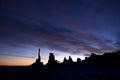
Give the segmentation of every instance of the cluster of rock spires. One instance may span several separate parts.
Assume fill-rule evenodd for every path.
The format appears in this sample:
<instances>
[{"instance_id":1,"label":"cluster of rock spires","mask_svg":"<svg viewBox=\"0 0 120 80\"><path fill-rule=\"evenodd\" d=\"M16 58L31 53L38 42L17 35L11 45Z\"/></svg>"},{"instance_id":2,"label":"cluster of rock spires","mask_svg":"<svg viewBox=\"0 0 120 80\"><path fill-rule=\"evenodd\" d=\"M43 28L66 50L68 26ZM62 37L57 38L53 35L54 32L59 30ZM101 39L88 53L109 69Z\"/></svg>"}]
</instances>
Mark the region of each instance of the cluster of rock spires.
<instances>
[{"instance_id":1,"label":"cluster of rock spires","mask_svg":"<svg viewBox=\"0 0 120 80\"><path fill-rule=\"evenodd\" d=\"M49 56L48 63L46 65L42 65L44 64L41 62L40 52L40 48L38 51L38 59L36 59L36 61L30 66L42 67L40 66L101 66L99 67L103 66L116 67L120 67L119 64L120 66L120 51L109 53L105 53L102 55L97 55L93 53L92 52L90 57L86 57L85 60L81 60L80 58L77 58L77 60L75 63L72 59L70 55L68 60L67 58L66 60L66 57L64 57L64 59L62 63L58 62L60 61L55 60L55 57L53 53L50 53Z\"/></svg>"}]
</instances>

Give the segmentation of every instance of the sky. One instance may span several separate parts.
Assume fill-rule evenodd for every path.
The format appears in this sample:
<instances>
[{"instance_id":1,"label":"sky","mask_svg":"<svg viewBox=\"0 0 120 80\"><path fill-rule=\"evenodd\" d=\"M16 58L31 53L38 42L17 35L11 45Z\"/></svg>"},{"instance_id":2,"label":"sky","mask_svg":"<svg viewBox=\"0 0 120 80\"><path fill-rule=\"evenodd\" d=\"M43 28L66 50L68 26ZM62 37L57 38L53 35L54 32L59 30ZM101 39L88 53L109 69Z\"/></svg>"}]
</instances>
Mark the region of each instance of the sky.
<instances>
[{"instance_id":1,"label":"sky","mask_svg":"<svg viewBox=\"0 0 120 80\"><path fill-rule=\"evenodd\" d=\"M87 56L90 56L91 53L94 53L98 55L102 55L105 52L111 52L115 51L120 50L120 1L118 0L1 0L0 5L0 65L29 65L33 63L37 57L39 47L40 49L41 47L41 53L42 61L45 63L43 64L47 63L48 57L50 52L54 53L57 60L62 62L62 61L64 57L69 58L67 57L71 56L75 62L76 61L78 56L79 58L83 59Z\"/></svg>"}]
</instances>

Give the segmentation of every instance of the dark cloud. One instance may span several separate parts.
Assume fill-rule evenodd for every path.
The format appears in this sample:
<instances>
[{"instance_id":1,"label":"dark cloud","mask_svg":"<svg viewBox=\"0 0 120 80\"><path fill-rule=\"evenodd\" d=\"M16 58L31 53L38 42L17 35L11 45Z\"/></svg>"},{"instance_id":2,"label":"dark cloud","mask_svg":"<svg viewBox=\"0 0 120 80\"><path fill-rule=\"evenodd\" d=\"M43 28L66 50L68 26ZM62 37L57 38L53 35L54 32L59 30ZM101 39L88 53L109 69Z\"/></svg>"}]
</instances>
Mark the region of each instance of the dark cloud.
<instances>
[{"instance_id":1,"label":"dark cloud","mask_svg":"<svg viewBox=\"0 0 120 80\"><path fill-rule=\"evenodd\" d=\"M117 0L113 1L110 0L109 2L105 0L90 0L92 1L86 0L79 0L74 1L70 0L69 2L60 0L61 1L49 1L47 2L40 0L33 1L33 0L26 1L22 0L16 0L18 1L13 0L9 1L10 0L6 0L2 1L1 9L2 13L0 15L0 44L2 44L17 47L24 47L32 45L33 46L48 48L49 49L61 51L69 53L76 54L80 53L83 54L81 51L92 52L98 53L98 54L102 53L106 51L111 51L116 49L116 47L119 48L119 43L117 38L116 40L116 33L119 37L118 30L120 25L118 23L120 18L117 18L119 11L120 7L116 1ZM116 42L117 46L113 43Z\"/></svg>"}]
</instances>

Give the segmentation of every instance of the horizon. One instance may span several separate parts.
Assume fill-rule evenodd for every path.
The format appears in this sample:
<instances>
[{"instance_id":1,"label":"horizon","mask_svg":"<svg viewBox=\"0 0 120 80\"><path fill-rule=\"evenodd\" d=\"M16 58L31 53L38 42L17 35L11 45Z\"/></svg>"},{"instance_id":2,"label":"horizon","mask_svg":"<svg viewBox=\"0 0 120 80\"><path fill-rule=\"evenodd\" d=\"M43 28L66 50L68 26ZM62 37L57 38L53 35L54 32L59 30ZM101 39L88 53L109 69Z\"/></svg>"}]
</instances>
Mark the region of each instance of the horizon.
<instances>
[{"instance_id":1,"label":"horizon","mask_svg":"<svg viewBox=\"0 0 120 80\"><path fill-rule=\"evenodd\" d=\"M18 55L8 55L8 54L0 54L0 55L2 55L2 56L8 56L8 57L17 57L17 58L22 58L27 60L27 59L33 59L26 64L25 63L22 63L22 61L19 62L18 61L15 63L15 62L11 61L11 63L8 64L8 62L7 63L2 63L2 61L0 62L1 65L0 66L28 66L31 65L32 63L35 62L36 59L39 57L37 55L38 55L38 51L36 57L27 57L27 56L22 56L20 55L18 56ZM72 58L75 63L77 61L77 58L80 58L81 60L84 60L85 59L85 56L77 56ZM43 62L44 65L46 65L48 63L48 57L46 58L46 60L43 59L42 56L40 55L41 56L41 62ZM63 62L64 57L62 57L62 59L60 59L60 61L58 60L60 63ZM65 58L68 59L70 55ZM48 53L48 56L49 56L49 55L51 52L50 53ZM43 54L40 52L40 54ZM57 60L56 57L55 58ZM21 65L21 63L23 64ZM52 52L52 53L55 54ZM55 55L56 56L56 55ZM88 56L87 56L88 57ZM60 57L61 58L61 57ZM12 63L13 62L13 63ZM17 64L16 64L17 63Z\"/></svg>"},{"instance_id":2,"label":"horizon","mask_svg":"<svg viewBox=\"0 0 120 80\"><path fill-rule=\"evenodd\" d=\"M35 60L37 60L38 59L38 55L37 58L35 59L32 57L32 59L34 59L34 61L32 61L29 64L22 64L22 65L19 64L2 64L2 65L0 65L0 66L11 66L12 67L12 66L18 66L19 67L19 66L23 66L24 67L24 66L29 66L35 62ZM42 56L40 55L40 57L41 59L40 59L40 62L42 62L43 63L43 65L47 65L48 62L48 58L47 61L45 63L44 60L42 60ZM73 62L77 62L77 58L80 58L81 59L81 61L84 61L85 60L85 57L84 58L76 57L76 60L73 59L70 55L69 57L71 57L73 61ZM62 61L60 61L56 59L56 57L55 57L56 55L54 55L54 52L53 55L54 55L56 61L57 60L58 61L58 63L63 63L64 58L66 58L68 60L69 58L68 57L64 57ZM30 58L30 57L25 57L25 56L14 56L14 57L24 57L24 58ZM105 53L109 53L110 54L110 53L114 53L114 52L106 52L101 55L104 55ZM91 53L91 54L96 54L97 56L98 54L95 53ZM91 55L90 56L86 56L88 58L91 57ZM114 51L117 52L120 51L119 49L118 51ZM7 55L7 56L11 56L11 55ZM38 49L38 52L40 48ZM41 55L41 52L40 52ZM50 53L49 53L50 56ZM39 54L39 53L38 53ZM12 56L13 56L13 55ZM100 56L100 55L99 56Z\"/></svg>"}]
</instances>

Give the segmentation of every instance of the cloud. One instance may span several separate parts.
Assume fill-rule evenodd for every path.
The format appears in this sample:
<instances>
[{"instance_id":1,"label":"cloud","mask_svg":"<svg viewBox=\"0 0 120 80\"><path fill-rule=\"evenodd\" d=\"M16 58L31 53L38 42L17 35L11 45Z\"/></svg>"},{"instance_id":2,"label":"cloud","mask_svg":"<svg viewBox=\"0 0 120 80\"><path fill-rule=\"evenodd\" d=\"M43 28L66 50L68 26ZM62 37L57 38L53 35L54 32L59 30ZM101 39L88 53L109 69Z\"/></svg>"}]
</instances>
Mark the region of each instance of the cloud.
<instances>
[{"instance_id":1,"label":"cloud","mask_svg":"<svg viewBox=\"0 0 120 80\"><path fill-rule=\"evenodd\" d=\"M85 50L89 52L100 52L101 49L105 48L105 50L109 50L109 46L105 44L102 44L105 42L103 42L99 39L92 35L84 35L70 29L66 27L61 26L56 26L53 24L43 20L44 21L40 21L41 23L41 25L32 24L32 25L27 22L27 21L23 23L20 20L16 21L16 19L11 19L13 20L10 20L11 25L14 25L12 26L3 26L1 33L4 34L0 42L7 44L10 44L11 46L20 47L24 47L28 45L32 45L36 46L43 47L50 49L66 52L71 53L80 53L80 50ZM96 47L91 46L91 41L93 45L96 45L100 47L99 49L95 48ZM76 35L76 34L80 36L79 37L77 36ZM79 51L78 49L79 47ZM111 50L111 47L110 48Z\"/></svg>"},{"instance_id":2,"label":"cloud","mask_svg":"<svg viewBox=\"0 0 120 80\"><path fill-rule=\"evenodd\" d=\"M71 3L73 2L66 3L68 2L61 2L58 6L58 2L48 2L44 2L38 1L36 4L36 1L30 1L29 3L26 1L22 1L22 0L17 2L13 0L9 3L8 4L8 0L4 0L2 4L1 10L2 10L0 22L0 27L1 25L0 32L0 44L3 44L16 47L24 47L32 45L34 46L47 48L49 49L61 51L73 54L83 54L82 51L90 52L94 52L100 54L106 51L110 51L115 49L116 48L112 45L114 42L114 37L116 36L112 35L110 37L110 34L115 34L116 32L116 28L118 31L119 27L110 26L111 23L109 23L109 26L107 21L105 21L103 17L106 16L107 12L104 13L104 11L101 5L101 2L98 6L94 4L97 3L98 4L98 2L94 2L93 3L86 0L88 2L86 2L82 0L78 3L79 2L74 2L74 4ZM102 13L97 13L96 10L96 6L99 11L97 11ZM114 14L114 13L109 15L115 16ZM112 25L116 25L113 21ZM105 9L107 6L104 5ZM119 40L117 39L116 43ZM116 46L117 48L120 46ZM118 32L117 35L119 36ZM92 24L96 23L95 24L95 25ZM80 6L78 5L81 4ZM95 14L97 15L92 15Z\"/></svg>"}]
</instances>

